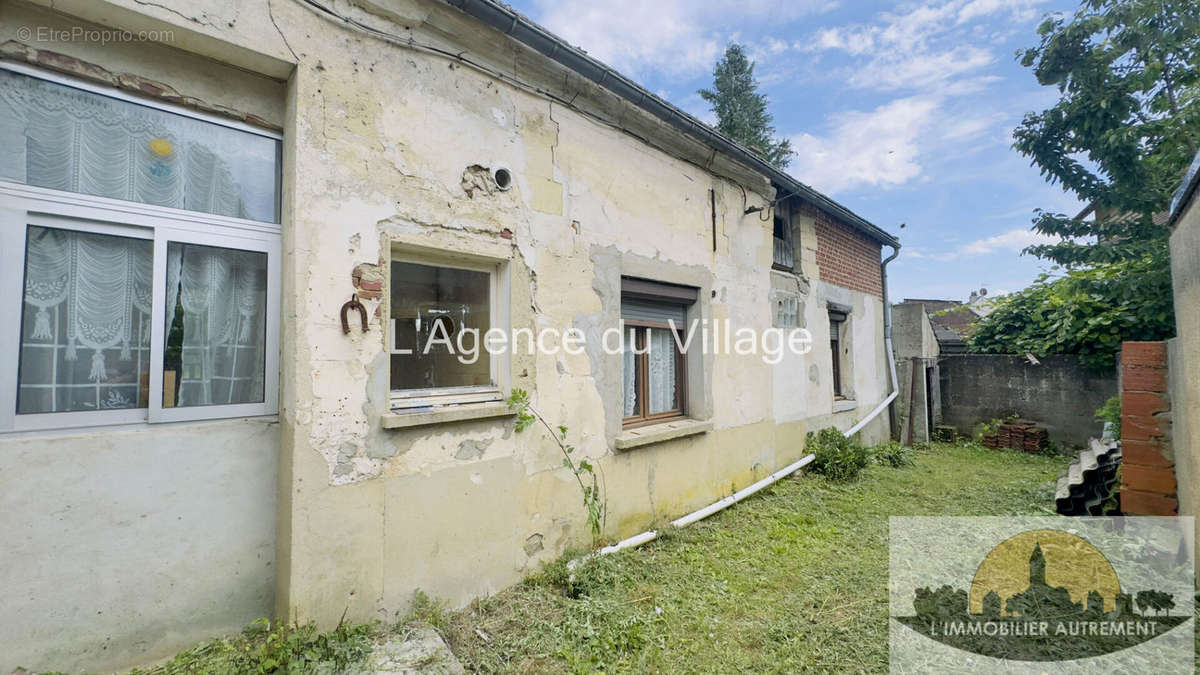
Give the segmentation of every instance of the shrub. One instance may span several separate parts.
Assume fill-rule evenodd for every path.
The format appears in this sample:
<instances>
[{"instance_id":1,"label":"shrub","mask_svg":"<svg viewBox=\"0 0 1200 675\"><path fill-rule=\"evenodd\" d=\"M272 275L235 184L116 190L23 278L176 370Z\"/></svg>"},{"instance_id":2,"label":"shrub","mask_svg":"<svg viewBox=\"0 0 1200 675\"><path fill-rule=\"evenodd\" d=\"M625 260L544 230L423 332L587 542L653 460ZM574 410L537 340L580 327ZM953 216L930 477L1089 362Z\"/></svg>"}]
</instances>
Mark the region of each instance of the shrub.
<instances>
[{"instance_id":1,"label":"shrub","mask_svg":"<svg viewBox=\"0 0 1200 675\"><path fill-rule=\"evenodd\" d=\"M874 448L874 458L876 462L881 465L897 468L913 465L914 461L913 457L914 453L913 448L903 445L896 441L891 441Z\"/></svg>"},{"instance_id":2,"label":"shrub","mask_svg":"<svg viewBox=\"0 0 1200 675\"><path fill-rule=\"evenodd\" d=\"M1096 419L1105 422L1111 422L1113 425L1113 431L1116 438L1121 438L1121 419L1122 415L1121 400L1120 395L1109 398L1103 406L1095 412Z\"/></svg>"},{"instance_id":3,"label":"shrub","mask_svg":"<svg viewBox=\"0 0 1200 675\"><path fill-rule=\"evenodd\" d=\"M869 452L865 447L847 438L835 428L829 427L815 433L809 432L806 438L806 450L816 456L811 464L813 471L821 474L832 480L842 482L855 480L870 460Z\"/></svg>"}]
</instances>

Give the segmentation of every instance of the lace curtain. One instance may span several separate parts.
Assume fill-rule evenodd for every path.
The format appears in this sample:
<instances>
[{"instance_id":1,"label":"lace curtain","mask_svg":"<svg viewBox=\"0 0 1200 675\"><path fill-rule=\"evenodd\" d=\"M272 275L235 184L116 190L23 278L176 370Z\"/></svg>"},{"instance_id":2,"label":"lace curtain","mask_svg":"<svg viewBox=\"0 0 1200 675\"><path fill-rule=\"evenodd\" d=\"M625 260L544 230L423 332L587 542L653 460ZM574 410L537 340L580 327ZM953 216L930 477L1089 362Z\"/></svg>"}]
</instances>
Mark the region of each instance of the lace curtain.
<instances>
[{"instance_id":1,"label":"lace curtain","mask_svg":"<svg viewBox=\"0 0 1200 675\"><path fill-rule=\"evenodd\" d=\"M650 351L648 355L649 371L649 387L648 398L650 415L676 409L676 354L674 338L670 330L653 328L648 330Z\"/></svg>"},{"instance_id":2,"label":"lace curtain","mask_svg":"<svg viewBox=\"0 0 1200 675\"><path fill-rule=\"evenodd\" d=\"M168 246L167 269L167 294L164 405L187 406L259 402L263 400L265 353L266 254L171 242ZM173 386L174 392L165 391Z\"/></svg>"},{"instance_id":3,"label":"lace curtain","mask_svg":"<svg viewBox=\"0 0 1200 675\"><path fill-rule=\"evenodd\" d=\"M149 318L152 312L152 242L145 240L30 226L27 245L25 303L18 409L23 413L114 408L145 407L150 343ZM168 246L166 328L164 406L186 406L262 402L264 389L266 274L266 254L170 242Z\"/></svg>"},{"instance_id":4,"label":"lace curtain","mask_svg":"<svg viewBox=\"0 0 1200 675\"><path fill-rule=\"evenodd\" d=\"M277 222L275 203L278 143L273 139L6 71L0 71L0 179L60 190L235 217Z\"/></svg>"},{"instance_id":5,"label":"lace curtain","mask_svg":"<svg viewBox=\"0 0 1200 675\"><path fill-rule=\"evenodd\" d=\"M636 364L637 357L628 344L623 352L623 380L624 384L623 417L628 419L638 413L638 406L636 377L637 373Z\"/></svg>"},{"instance_id":6,"label":"lace curtain","mask_svg":"<svg viewBox=\"0 0 1200 675\"><path fill-rule=\"evenodd\" d=\"M636 331L648 336L647 341L649 352L645 355L648 366L648 390L646 394L650 415L671 411L678 408L676 372L677 368L675 339L670 330L651 328ZM639 413L638 387L637 383L639 354L635 353L632 331L627 338L623 356L623 380L624 384L623 417L629 418ZM639 347L639 351L647 348Z\"/></svg>"},{"instance_id":7,"label":"lace curtain","mask_svg":"<svg viewBox=\"0 0 1200 675\"><path fill-rule=\"evenodd\" d=\"M131 394L130 386L141 393L140 373L145 370L134 362L134 350L139 351L138 362L149 343L149 334L141 322L151 314L152 243L146 240L30 226L28 233L25 272L25 321L22 346L21 392L23 412L48 412L63 409L136 407L139 396ZM75 367L83 352L87 368ZM39 397L33 390L49 391L49 395ZM114 353L121 363L109 363ZM102 386L111 381L124 387Z\"/></svg>"}]
</instances>

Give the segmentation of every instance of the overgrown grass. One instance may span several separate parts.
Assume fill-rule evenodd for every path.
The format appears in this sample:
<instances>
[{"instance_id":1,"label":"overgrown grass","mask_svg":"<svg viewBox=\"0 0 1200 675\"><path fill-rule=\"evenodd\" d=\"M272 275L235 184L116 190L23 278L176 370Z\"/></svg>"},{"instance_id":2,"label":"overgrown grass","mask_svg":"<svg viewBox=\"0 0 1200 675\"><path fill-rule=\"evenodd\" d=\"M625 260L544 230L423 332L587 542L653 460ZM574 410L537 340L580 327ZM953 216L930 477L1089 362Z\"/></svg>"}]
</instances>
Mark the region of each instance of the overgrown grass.
<instances>
[{"instance_id":1,"label":"overgrown grass","mask_svg":"<svg viewBox=\"0 0 1200 675\"><path fill-rule=\"evenodd\" d=\"M577 570L573 579L562 560L514 588L440 618L440 628L458 657L471 670L508 672L617 671L648 670L702 672L832 670L848 672L882 672L887 670L888 517L892 515L1052 515L1052 481L1066 459L984 449L980 446L937 444L916 455L912 467L869 466L857 482L842 485L814 475L786 480L735 507L636 550L599 558Z\"/></svg>"},{"instance_id":2,"label":"overgrown grass","mask_svg":"<svg viewBox=\"0 0 1200 675\"><path fill-rule=\"evenodd\" d=\"M168 662L147 670L135 669L128 675L223 674L340 673L362 664L370 653L378 627L366 624L341 623L333 630L322 633L313 625L287 625L260 619L246 628L241 635L215 639L180 653Z\"/></svg>"}]
</instances>

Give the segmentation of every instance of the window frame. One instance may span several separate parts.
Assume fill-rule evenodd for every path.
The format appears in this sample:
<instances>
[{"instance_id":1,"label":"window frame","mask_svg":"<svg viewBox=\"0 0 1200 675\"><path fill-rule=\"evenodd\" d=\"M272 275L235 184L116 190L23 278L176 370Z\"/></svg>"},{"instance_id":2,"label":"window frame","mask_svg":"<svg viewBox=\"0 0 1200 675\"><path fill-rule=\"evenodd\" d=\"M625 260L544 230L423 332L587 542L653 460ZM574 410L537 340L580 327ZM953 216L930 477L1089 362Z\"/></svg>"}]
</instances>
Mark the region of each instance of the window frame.
<instances>
[{"instance_id":1,"label":"window frame","mask_svg":"<svg viewBox=\"0 0 1200 675\"><path fill-rule=\"evenodd\" d=\"M638 374L635 386L639 414L622 419L622 429L632 429L687 418L687 354L678 347L683 337L683 327L679 326L673 327L667 323L637 320L623 320L626 340L633 333L635 341L634 356L637 361L634 372ZM649 414L649 402L647 394L649 390L649 352L646 348L650 328L670 330L673 334L672 342L675 360L677 407L672 410ZM624 395L624 382L622 382L622 395Z\"/></svg>"},{"instance_id":2,"label":"window frame","mask_svg":"<svg viewBox=\"0 0 1200 675\"><path fill-rule=\"evenodd\" d=\"M21 321L0 330L0 354L12 355L0 364L0 433L123 425L144 425L169 422L278 415L279 407L281 305L282 146L276 156L275 222L253 220L65 191L0 179L0 313L15 317L23 317L26 241L29 225L147 239L154 245L148 408L16 414L16 404L20 369ZM263 253L267 254L263 402L256 403L162 408L162 355L165 350L166 246L171 241ZM0 61L0 69L92 93L282 142L282 133L52 72L31 65Z\"/></svg>"},{"instance_id":3,"label":"window frame","mask_svg":"<svg viewBox=\"0 0 1200 675\"><path fill-rule=\"evenodd\" d=\"M635 319L625 319L622 311L620 318L624 340L628 340L633 328L635 357L639 361L634 371L639 373L635 387L637 395L639 414L629 417L622 417L621 423L622 429L632 429L684 419L689 417L688 384L688 364L687 353L679 348L685 335L686 325L672 326L669 322ZM677 407L669 411L650 414L648 397L649 385L649 354L645 348L650 328L666 329L673 332L672 343L675 355ZM626 299L683 307L685 319L699 300L699 289L693 287L624 275L621 279L621 299L623 304ZM621 394L624 398L625 383L622 375Z\"/></svg>"},{"instance_id":4,"label":"window frame","mask_svg":"<svg viewBox=\"0 0 1200 675\"><path fill-rule=\"evenodd\" d=\"M790 214L786 209L778 209L772 219L772 269L787 272L794 272L796 264L794 240L791 223ZM780 237L774 234L776 221L781 223L784 236ZM787 260L780 260L781 256Z\"/></svg>"},{"instance_id":5,"label":"window frame","mask_svg":"<svg viewBox=\"0 0 1200 675\"><path fill-rule=\"evenodd\" d=\"M391 275L392 263L400 262L488 273L489 280L489 326L480 337L479 349L485 352L484 337L489 330L500 329L509 340L513 337L509 329L509 276L507 260L488 256L453 253L396 244L392 248L388 259L384 294L386 310L385 342L389 357L388 404L389 412L396 414L416 413L435 407L502 401L508 396L509 359L514 346L510 343L497 354L488 354L491 385L440 387L417 389L393 389L390 379L391 360L395 337L392 327L391 293L394 288Z\"/></svg>"},{"instance_id":6,"label":"window frame","mask_svg":"<svg viewBox=\"0 0 1200 675\"><path fill-rule=\"evenodd\" d=\"M849 319L849 312L838 309L830 308L828 312L830 328L831 363L832 367L831 378L834 400L846 400L844 384L842 378L844 374L842 366L842 332Z\"/></svg>"},{"instance_id":7,"label":"window frame","mask_svg":"<svg viewBox=\"0 0 1200 675\"><path fill-rule=\"evenodd\" d=\"M281 271L281 242L279 225L48 189L0 180L0 313L17 318L23 316L26 237L30 225L148 239L154 241L153 302L151 317L151 351L149 407L128 409L17 414L16 409L22 321L0 329L0 354L12 355L0 365L0 433L8 432L262 416L278 414ZM161 396L166 307L166 244L171 241L266 253L268 265L264 373L264 400L259 403L163 408Z\"/></svg>"}]
</instances>

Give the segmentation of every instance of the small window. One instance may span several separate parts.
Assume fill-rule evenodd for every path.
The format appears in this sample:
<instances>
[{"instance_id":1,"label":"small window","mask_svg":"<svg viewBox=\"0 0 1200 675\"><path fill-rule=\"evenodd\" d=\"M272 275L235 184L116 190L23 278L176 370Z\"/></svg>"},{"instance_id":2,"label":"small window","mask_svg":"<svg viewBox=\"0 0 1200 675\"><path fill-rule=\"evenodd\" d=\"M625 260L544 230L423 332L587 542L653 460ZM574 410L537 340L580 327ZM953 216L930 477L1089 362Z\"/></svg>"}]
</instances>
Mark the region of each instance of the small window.
<instances>
[{"instance_id":1,"label":"small window","mask_svg":"<svg viewBox=\"0 0 1200 675\"><path fill-rule=\"evenodd\" d=\"M498 367L499 355L492 356L484 346L488 331L498 326L494 304L497 293L498 265L492 264L446 263L420 262L400 259L392 261L390 271L390 311L392 331L391 382L392 408L413 408L436 404L479 402L499 399Z\"/></svg>"},{"instance_id":2,"label":"small window","mask_svg":"<svg viewBox=\"0 0 1200 675\"><path fill-rule=\"evenodd\" d=\"M623 283L621 313L625 329L623 357L623 425L627 428L663 422L687 416L686 382L687 354L681 348L685 338L687 309L696 299L696 289L636 279L624 279Z\"/></svg>"},{"instance_id":3,"label":"small window","mask_svg":"<svg viewBox=\"0 0 1200 675\"><path fill-rule=\"evenodd\" d=\"M794 255L791 228L786 215L776 215L774 219L773 234L773 268L790 271L794 269Z\"/></svg>"},{"instance_id":4,"label":"small window","mask_svg":"<svg viewBox=\"0 0 1200 675\"><path fill-rule=\"evenodd\" d=\"M845 311L831 309L829 313L831 354L832 360L832 379L833 391L835 398L845 398L843 383L842 345L844 330L848 315Z\"/></svg>"}]
</instances>

